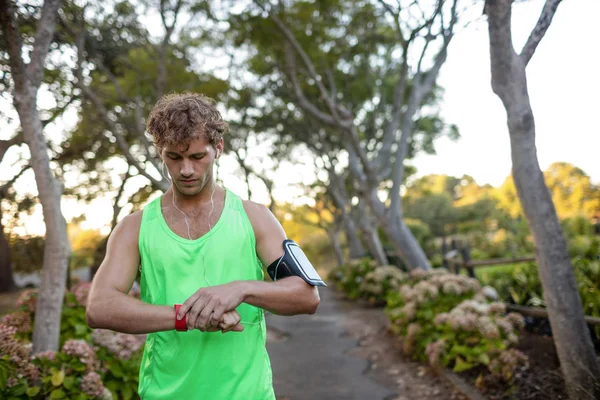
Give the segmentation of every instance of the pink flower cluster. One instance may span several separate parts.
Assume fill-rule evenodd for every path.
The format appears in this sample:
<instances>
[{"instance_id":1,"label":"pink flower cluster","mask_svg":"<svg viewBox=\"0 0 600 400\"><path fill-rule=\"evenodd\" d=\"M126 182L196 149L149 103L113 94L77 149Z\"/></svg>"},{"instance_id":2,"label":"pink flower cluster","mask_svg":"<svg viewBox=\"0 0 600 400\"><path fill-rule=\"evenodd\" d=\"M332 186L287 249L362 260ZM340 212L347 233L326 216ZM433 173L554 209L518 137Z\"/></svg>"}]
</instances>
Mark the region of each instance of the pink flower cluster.
<instances>
[{"instance_id":1,"label":"pink flower cluster","mask_svg":"<svg viewBox=\"0 0 600 400\"><path fill-rule=\"evenodd\" d=\"M32 331L32 321L30 313L25 311L17 311L13 313L5 315L0 321L0 324L15 327L18 333L24 333Z\"/></svg>"},{"instance_id":2,"label":"pink flower cluster","mask_svg":"<svg viewBox=\"0 0 600 400\"><path fill-rule=\"evenodd\" d=\"M100 397L104 395L105 388L101 379L100 375L93 371L89 371L82 379L80 385L81 390L85 393L94 398Z\"/></svg>"},{"instance_id":3,"label":"pink flower cluster","mask_svg":"<svg viewBox=\"0 0 600 400\"><path fill-rule=\"evenodd\" d=\"M432 300L438 297L441 293L449 295L462 295L471 292L475 292L480 289L480 285L477 280L467 277L448 273L444 270L427 273L421 270L415 270L411 272L411 277L416 277L420 279L414 286L408 285L404 285L399 289L405 302L416 301L417 304L421 304L428 300Z\"/></svg>"},{"instance_id":4,"label":"pink flower cluster","mask_svg":"<svg viewBox=\"0 0 600 400\"><path fill-rule=\"evenodd\" d=\"M489 339L496 339L502 337L506 338L506 345L518 343L518 338L515 332L523 328L524 324L524 318L519 314L515 313L511 313L507 316L503 316L506 310L506 306L502 303L497 302L489 304L472 300L465 300L448 313L443 313L439 314L435 317L434 324L438 326L448 324L455 330L463 330L468 332L472 332L477 330L485 337Z\"/></svg>"},{"instance_id":5,"label":"pink flower cluster","mask_svg":"<svg viewBox=\"0 0 600 400\"><path fill-rule=\"evenodd\" d=\"M34 355L33 358L34 359L41 359L54 360L57 352L50 350L42 352L41 352Z\"/></svg>"},{"instance_id":6,"label":"pink flower cluster","mask_svg":"<svg viewBox=\"0 0 600 400\"><path fill-rule=\"evenodd\" d=\"M427 345L426 349L426 353L430 365L435 368L441 366L441 356L445 353L446 349L446 340L441 339L431 343Z\"/></svg>"},{"instance_id":7,"label":"pink flower cluster","mask_svg":"<svg viewBox=\"0 0 600 400\"><path fill-rule=\"evenodd\" d=\"M79 304L85 307L87 306L87 302L89 293L91 287L91 283L89 282L81 282L72 287L71 291L75 296Z\"/></svg>"},{"instance_id":8,"label":"pink flower cluster","mask_svg":"<svg viewBox=\"0 0 600 400\"><path fill-rule=\"evenodd\" d=\"M111 330L96 329L92 333L92 338L94 343L105 348L114 355L122 359L126 360L130 359L132 355L139 351L143 343L143 340L133 335L111 331Z\"/></svg>"},{"instance_id":9,"label":"pink flower cluster","mask_svg":"<svg viewBox=\"0 0 600 400\"><path fill-rule=\"evenodd\" d=\"M368 273L365 277L360 289L367 294L378 295L383 294L384 290L384 286L391 287L396 287L407 278L407 275L395 266L387 265L378 267L373 271Z\"/></svg>"},{"instance_id":10,"label":"pink flower cluster","mask_svg":"<svg viewBox=\"0 0 600 400\"><path fill-rule=\"evenodd\" d=\"M14 338L18 330L14 327L0 324L0 356L8 356L10 360L17 368L15 375L8 381L8 385L12 387L18 383L18 379L25 378L31 385L38 379L39 373L37 367L30 362L31 348L31 343L27 343Z\"/></svg>"},{"instance_id":11,"label":"pink flower cluster","mask_svg":"<svg viewBox=\"0 0 600 400\"><path fill-rule=\"evenodd\" d=\"M528 363L528 357L521 352L515 349L509 349L502 352L491 361L488 367L491 373L507 380L511 379L515 370L521 366L526 366Z\"/></svg>"},{"instance_id":12,"label":"pink flower cluster","mask_svg":"<svg viewBox=\"0 0 600 400\"><path fill-rule=\"evenodd\" d=\"M35 310L37 301L38 293L38 289L26 289L21 293L16 302L17 307L24 309L28 312L33 313Z\"/></svg>"},{"instance_id":13,"label":"pink flower cluster","mask_svg":"<svg viewBox=\"0 0 600 400\"><path fill-rule=\"evenodd\" d=\"M94 351L90 346L90 345L83 340L70 339L63 345L62 352L68 355L78 358L82 363L86 365L86 369L90 371L98 370L99 364Z\"/></svg>"}]
</instances>

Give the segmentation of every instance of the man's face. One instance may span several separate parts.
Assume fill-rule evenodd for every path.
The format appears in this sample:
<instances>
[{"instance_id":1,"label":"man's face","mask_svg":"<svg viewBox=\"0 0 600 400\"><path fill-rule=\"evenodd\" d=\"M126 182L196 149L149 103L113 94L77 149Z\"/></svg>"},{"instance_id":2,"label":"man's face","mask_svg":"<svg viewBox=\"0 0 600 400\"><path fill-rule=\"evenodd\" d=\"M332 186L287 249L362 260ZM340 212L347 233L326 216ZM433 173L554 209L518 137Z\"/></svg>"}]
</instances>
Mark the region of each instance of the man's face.
<instances>
[{"instance_id":1,"label":"man's face","mask_svg":"<svg viewBox=\"0 0 600 400\"><path fill-rule=\"evenodd\" d=\"M222 152L223 146L222 139L218 144L216 149L211 146L206 137L203 135L198 138L191 141L189 146L166 146L162 149L161 156L172 179L172 182L175 190L184 195L191 196L200 193L212 177L213 166L217 151Z\"/></svg>"}]
</instances>

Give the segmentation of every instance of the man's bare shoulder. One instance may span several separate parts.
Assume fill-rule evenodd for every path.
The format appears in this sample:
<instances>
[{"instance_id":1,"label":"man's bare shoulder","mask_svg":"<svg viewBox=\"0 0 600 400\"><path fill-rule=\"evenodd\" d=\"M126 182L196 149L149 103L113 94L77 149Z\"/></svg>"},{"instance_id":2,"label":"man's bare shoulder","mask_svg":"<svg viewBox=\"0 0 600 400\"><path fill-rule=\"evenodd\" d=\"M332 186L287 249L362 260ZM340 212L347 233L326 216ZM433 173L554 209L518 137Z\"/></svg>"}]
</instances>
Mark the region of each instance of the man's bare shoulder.
<instances>
[{"instance_id":1,"label":"man's bare shoulder","mask_svg":"<svg viewBox=\"0 0 600 400\"><path fill-rule=\"evenodd\" d=\"M143 210L140 210L128 215L119 222L111 234L113 240L117 238L120 240L133 240L137 241L139 234L143 212Z\"/></svg>"},{"instance_id":2,"label":"man's bare shoulder","mask_svg":"<svg viewBox=\"0 0 600 400\"><path fill-rule=\"evenodd\" d=\"M269 208L264 205L248 200L242 200L245 211L249 219L255 233L255 235L260 236L265 233L274 231L283 232L283 230L279 222Z\"/></svg>"},{"instance_id":3,"label":"man's bare shoulder","mask_svg":"<svg viewBox=\"0 0 600 400\"><path fill-rule=\"evenodd\" d=\"M268 208L265 205L257 203L253 201L247 200L242 199L243 206L246 213L252 224L254 225L254 221L257 221L267 217L272 214Z\"/></svg>"}]
</instances>

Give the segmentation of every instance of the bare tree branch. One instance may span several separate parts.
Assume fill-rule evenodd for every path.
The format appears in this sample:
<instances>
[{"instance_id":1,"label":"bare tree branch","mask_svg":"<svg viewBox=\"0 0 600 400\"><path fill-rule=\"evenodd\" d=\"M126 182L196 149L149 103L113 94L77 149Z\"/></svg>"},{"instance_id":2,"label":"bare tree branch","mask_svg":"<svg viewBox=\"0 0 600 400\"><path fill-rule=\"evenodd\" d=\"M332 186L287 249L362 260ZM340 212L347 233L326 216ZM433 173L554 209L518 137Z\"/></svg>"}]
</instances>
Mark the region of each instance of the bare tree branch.
<instances>
[{"instance_id":1,"label":"bare tree branch","mask_svg":"<svg viewBox=\"0 0 600 400\"><path fill-rule=\"evenodd\" d=\"M163 25L165 29L165 34L158 53L159 59L157 79L155 84L156 92L156 98L159 99L163 96L166 82L166 56L168 47L177 22L180 9L182 5L182 0L178 0L173 10L173 20L170 26L166 20L166 10L165 6L166 0L160 0L160 14Z\"/></svg>"},{"instance_id":2,"label":"bare tree branch","mask_svg":"<svg viewBox=\"0 0 600 400\"><path fill-rule=\"evenodd\" d=\"M43 5L41 18L39 20L35 36L34 47L31 56L31 60L27 67L27 74L32 85L36 88L40 86L44 71L44 61L49 50L50 44L54 35L56 20L61 1L59 0L46 0Z\"/></svg>"},{"instance_id":3,"label":"bare tree branch","mask_svg":"<svg viewBox=\"0 0 600 400\"><path fill-rule=\"evenodd\" d=\"M432 90L439 74L440 69L447 57L447 48L454 34L454 30L458 17L456 10L458 0L453 0L451 11L451 17L447 27L442 26L442 31L443 43L435 58L434 64L425 76L425 80L421 81L422 77L422 71L418 70L416 75L413 79L413 87L410 96L407 108L403 116L402 129L402 135L396 153L395 162L392 174L392 188L390 192L390 196L391 200L390 205L391 216L401 216L402 212L400 198L400 187L404 179L404 159L407 153L408 141L411 138L414 131L414 115L427 94ZM422 57L428 46L424 46Z\"/></svg>"},{"instance_id":4,"label":"bare tree branch","mask_svg":"<svg viewBox=\"0 0 600 400\"><path fill-rule=\"evenodd\" d=\"M125 139L121 134L117 125L110 117L108 111L100 99L84 82L82 70L82 65L84 58L83 52L84 52L85 33L82 21L81 31L77 34L76 43L78 54L77 65L75 73L76 79L75 85L82 90L83 95L93 103L97 111L110 129L122 153L130 165L135 167L141 175L145 177L156 187L165 192L170 185L164 178L158 180L147 172L144 165L137 160L133 156ZM151 158L148 160L152 162Z\"/></svg>"},{"instance_id":5,"label":"bare tree branch","mask_svg":"<svg viewBox=\"0 0 600 400\"><path fill-rule=\"evenodd\" d=\"M512 0L496 0L492 8L487 0L484 11L488 16L488 22L490 38L490 54L491 64L498 66L496 73L492 75L492 88L505 103L509 101L511 81L511 77L512 65L515 61L517 55L513 47L511 31L511 12Z\"/></svg>"},{"instance_id":6,"label":"bare tree branch","mask_svg":"<svg viewBox=\"0 0 600 400\"><path fill-rule=\"evenodd\" d=\"M25 142L24 139L22 131L19 132L19 133L12 138L7 140L0 140L0 162L1 162L6 152L11 146L21 144Z\"/></svg>"},{"instance_id":7,"label":"bare tree branch","mask_svg":"<svg viewBox=\"0 0 600 400\"><path fill-rule=\"evenodd\" d=\"M25 166L15 175L15 176L5 183L0 186L0 199L5 198L8 190L21 175L28 170L32 166L29 164Z\"/></svg>"},{"instance_id":8,"label":"bare tree branch","mask_svg":"<svg viewBox=\"0 0 600 400\"><path fill-rule=\"evenodd\" d=\"M26 89L27 84L26 67L21 54L22 45L22 41L16 19L12 1L10 0L0 0L0 25L2 29L6 44L6 50L9 56L9 63L12 71L16 71L21 72L12 76L15 83L15 92L23 93Z\"/></svg>"},{"instance_id":9,"label":"bare tree branch","mask_svg":"<svg viewBox=\"0 0 600 400\"><path fill-rule=\"evenodd\" d=\"M295 95L301 107L315 118L328 125L333 126L338 126L337 122L334 117L324 112L320 111L318 107L311 103L309 99L304 94L297 78L297 67L296 56L294 51L289 43L285 41L284 45L285 51L285 59L287 72Z\"/></svg>"},{"instance_id":10,"label":"bare tree branch","mask_svg":"<svg viewBox=\"0 0 600 400\"><path fill-rule=\"evenodd\" d=\"M123 178L117 194L114 201L113 206L113 216L111 222L111 232L116 227L117 223L118 215L122 207L121 208L118 204L123 194L125 186L127 181L131 176L131 165L127 170L127 171Z\"/></svg>"},{"instance_id":11,"label":"bare tree branch","mask_svg":"<svg viewBox=\"0 0 600 400\"><path fill-rule=\"evenodd\" d=\"M534 53L538 45L544 36L549 26L558 7L562 0L546 0L540 16L526 43L523 48L520 55L525 65L527 65Z\"/></svg>"},{"instance_id":12,"label":"bare tree branch","mask_svg":"<svg viewBox=\"0 0 600 400\"><path fill-rule=\"evenodd\" d=\"M78 97L74 95L71 95L71 96L67 102L58 106L52 111L52 115L48 118L44 120L42 120L42 125L44 128L49 124L53 122L60 116L64 113L65 109L75 101Z\"/></svg>"},{"instance_id":13,"label":"bare tree branch","mask_svg":"<svg viewBox=\"0 0 600 400\"><path fill-rule=\"evenodd\" d=\"M272 13L269 13L269 17L276 25L284 35L295 51L299 54L302 61L309 73L309 75L314 81L318 89L321 96L328 107L331 114L340 127L347 128L352 124L352 120L348 118L343 120L338 113L340 110L345 115L349 115L348 111L338 104L335 101L328 92L323 83L321 77L317 72L312 61L308 55L304 50L291 31L281 20L281 19Z\"/></svg>"},{"instance_id":14,"label":"bare tree branch","mask_svg":"<svg viewBox=\"0 0 600 400\"><path fill-rule=\"evenodd\" d=\"M394 21L395 27L397 31L400 41L401 45L404 46L406 45L406 41L404 37L402 29L400 25L400 19L401 5L399 0L398 3L398 9L394 10L390 5L385 2L385 0L377 0L385 9L390 15Z\"/></svg>"}]
</instances>

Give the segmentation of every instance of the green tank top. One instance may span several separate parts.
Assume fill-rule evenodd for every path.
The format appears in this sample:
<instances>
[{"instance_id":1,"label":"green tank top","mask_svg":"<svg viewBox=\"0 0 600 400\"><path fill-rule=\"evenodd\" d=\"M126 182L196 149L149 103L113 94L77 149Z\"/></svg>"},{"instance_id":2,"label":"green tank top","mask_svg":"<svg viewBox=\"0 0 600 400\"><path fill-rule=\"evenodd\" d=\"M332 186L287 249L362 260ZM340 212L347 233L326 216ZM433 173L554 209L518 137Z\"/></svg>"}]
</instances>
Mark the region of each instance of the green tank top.
<instances>
[{"instance_id":1,"label":"green tank top","mask_svg":"<svg viewBox=\"0 0 600 400\"><path fill-rule=\"evenodd\" d=\"M241 332L203 332L196 330L186 332L168 331L148 334L140 369L139 394L143 400L163 399L258 400L274 400L271 365L266 349L266 328L263 310L243 302L237 309L245 329ZM256 246L254 233L240 198L227 190L222 215L210 231L198 239L190 240L180 237L169 228L162 214L160 197L144 207L139 236L139 248L141 259L141 299L146 303L172 306L176 303L182 303L201 287L223 284L236 280L263 280L264 273L256 252Z\"/></svg>"}]
</instances>

